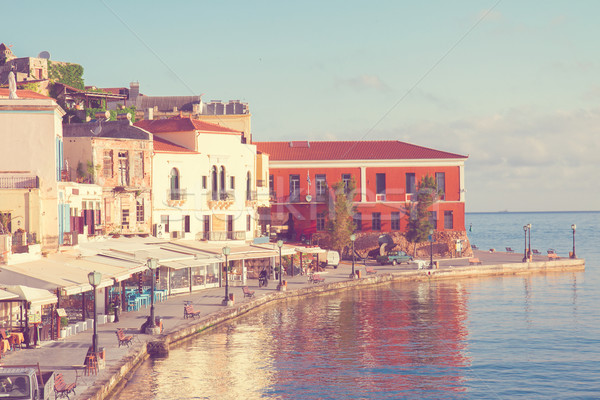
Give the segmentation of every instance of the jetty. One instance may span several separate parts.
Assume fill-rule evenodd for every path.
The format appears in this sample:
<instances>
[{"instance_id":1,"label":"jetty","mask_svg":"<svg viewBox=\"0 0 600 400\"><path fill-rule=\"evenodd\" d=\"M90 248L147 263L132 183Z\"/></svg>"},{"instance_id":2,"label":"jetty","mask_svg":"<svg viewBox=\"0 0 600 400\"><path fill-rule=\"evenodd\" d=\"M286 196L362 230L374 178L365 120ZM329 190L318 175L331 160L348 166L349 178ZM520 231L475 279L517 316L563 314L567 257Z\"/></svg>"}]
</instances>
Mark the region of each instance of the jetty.
<instances>
[{"instance_id":1,"label":"jetty","mask_svg":"<svg viewBox=\"0 0 600 400\"><path fill-rule=\"evenodd\" d=\"M585 270L585 259L552 258L542 255L534 255L530 261L522 262L523 254L480 250L476 250L472 257L443 259L435 259L433 268L429 268L429 260L422 260L420 270L417 264L379 265L373 260L355 262L356 279L351 278L352 261L345 260L336 268L328 268L319 274L323 281L318 282L310 281L306 275L284 276L286 290L278 290L278 281L270 280L267 287L258 287L258 279L249 279L249 290L254 292L253 296L245 296L241 286L229 287L229 293L233 293L233 305L222 306L225 288L212 288L191 293L171 296L166 300L155 305L155 315L161 319L163 324L163 332L154 336L139 332L150 313L149 308L120 313L119 322L98 324L98 343L104 354L100 369L87 375L84 363L85 357L92 340L92 331L88 330L54 341L41 342L40 347L10 351L3 354L0 363L3 367L40 363L41 370L53 370L62 374L66 383L77 382L75 399L90 399L99 400L118 395L119 390L123 388L141 363L150 356L165 356L171 347L190 339L213 326L224 323L267 304L289 298L297 298L334 292L370 285L385 284L395 281L419 281L476 277L517 275L553 272L576 272ZM117 329L122 329L124 334L133 336L130 347L120 342L116 335ZM184 309L190 303L198 316L185 318Z\"/></svg>"}]
</instances>

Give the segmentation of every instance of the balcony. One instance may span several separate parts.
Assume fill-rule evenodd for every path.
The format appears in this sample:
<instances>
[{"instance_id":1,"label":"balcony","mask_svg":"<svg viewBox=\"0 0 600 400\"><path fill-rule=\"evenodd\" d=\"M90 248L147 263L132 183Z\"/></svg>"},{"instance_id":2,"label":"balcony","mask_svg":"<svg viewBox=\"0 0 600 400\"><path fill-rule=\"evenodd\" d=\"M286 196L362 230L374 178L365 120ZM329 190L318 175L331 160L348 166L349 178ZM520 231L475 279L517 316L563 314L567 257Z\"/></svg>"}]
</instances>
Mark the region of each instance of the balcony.
<instances>
[{"instance_id":1,"label":"balcony","mask_svg":"<svg viewBox=\"0 0 600 400\"><path fill-rule=\"evenodd\" d=\"M39 178L36 176L0 176L0 189L30 189L39 188Z\"/></svg>"},{"instance_id":2,"label":"balcony","mask_svg":"<svg viewBox=\"0 0 600 400\"><path fill-rule=\"evenodd\" d=\"M209 209L227 209L233 205L235 201L234 191L210 191L207 195L207 201Z\"/></svg>"},{"instance_id":3,"label":"balcony","mask_svg":"<svg viewBox=\"0 0 600 400\"><path fill-rule=\"evenodd\" d=\"M168 189L167 192L167 199L173 201L186 201L187 199L187 193L186 189Z\"/></svg>"}]
</instances>

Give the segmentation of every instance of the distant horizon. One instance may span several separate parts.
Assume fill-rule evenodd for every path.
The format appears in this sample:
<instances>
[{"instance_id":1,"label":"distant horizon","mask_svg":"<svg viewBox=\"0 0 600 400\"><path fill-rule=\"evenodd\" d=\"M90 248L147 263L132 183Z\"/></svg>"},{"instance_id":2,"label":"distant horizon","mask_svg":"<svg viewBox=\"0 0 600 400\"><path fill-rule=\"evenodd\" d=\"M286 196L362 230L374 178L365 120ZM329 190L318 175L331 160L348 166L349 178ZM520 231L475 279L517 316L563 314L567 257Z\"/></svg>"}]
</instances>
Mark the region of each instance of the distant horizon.
<instances>
[{"instance_id":1,"label":"distant horizon","mask_svg":"<svg viewBox=\"0 0 600 400\"><path fill-rule=\"evenodd\" d=\"M576 211L578 210L556 211L511 211L505 210L507 211L466 211L465 214L498 214L511 213L515 214L520 213L595 213L600 212L600 210L582 210Z\"/></svg>"}]
</instances>

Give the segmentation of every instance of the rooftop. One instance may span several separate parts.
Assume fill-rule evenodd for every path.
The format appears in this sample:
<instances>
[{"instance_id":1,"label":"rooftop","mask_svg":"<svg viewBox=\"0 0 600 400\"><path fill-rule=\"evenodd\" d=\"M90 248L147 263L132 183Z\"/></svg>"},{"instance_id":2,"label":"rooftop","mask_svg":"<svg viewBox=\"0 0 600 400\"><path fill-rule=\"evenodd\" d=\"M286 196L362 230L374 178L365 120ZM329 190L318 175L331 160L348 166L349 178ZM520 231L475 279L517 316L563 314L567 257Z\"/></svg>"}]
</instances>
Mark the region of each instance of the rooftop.
<instances>
[{"instance_id":1,"label":"rooftop","mask_svg":"<svg viewBox=\"0 0 600 400\"><path fill-rule=\"evenodd\" d=\"M217 124L210 123L194 119L190 117L175 116L167 119L147 120L143 120L135 123L135 126L142 128L153 133L187 132L194 130L211 133L219 133L240 134L240 132L226 128Z\"/></svg>"},{"instance_id":2,"label":"rooftop","mask_svg":"<svg viewBox=\"0 0 600 400\"><path fill-rule=\"evenodd\" d=\"M270 155L270 160L275 161L329 160L394 160L417 159L448 159L467 158L467 156L437 150L399 141L390 140L388 141L309 141L271 142L252 142L257 146L257 150Z\"/></svg>"}]
</instances>

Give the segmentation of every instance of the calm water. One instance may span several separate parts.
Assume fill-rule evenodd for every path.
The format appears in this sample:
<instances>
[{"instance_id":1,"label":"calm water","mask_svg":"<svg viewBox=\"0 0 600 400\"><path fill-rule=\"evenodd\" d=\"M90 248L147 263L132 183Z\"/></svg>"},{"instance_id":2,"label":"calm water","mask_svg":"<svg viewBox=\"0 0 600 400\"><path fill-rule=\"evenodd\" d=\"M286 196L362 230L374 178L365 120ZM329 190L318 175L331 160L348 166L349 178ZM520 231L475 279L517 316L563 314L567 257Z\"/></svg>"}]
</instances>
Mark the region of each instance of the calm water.
<instances>
[{"instance_id":1,"label":"calm water","mask_svg":"<svg viewBox=\"0 0 600 400\"><path fill-rule=\"evenodd\" d=\"M532 247L544 252L552 247L565 256L572 248L571 223L577 223L577 255L586 259L586 272L470 279L454 281L395 284L279 304L244 317L226 326L217 328L172 351L168 359L145 362L120 399L309 399L488 398L492 399L535 398L600 398L600 249L600 213L499 213L501 214L467 214L466 227L472 224L471 241L481 248L503 249L507 246L522 252L524 242L522 225L532 223Z\"/></svg>"}]
</instances>

